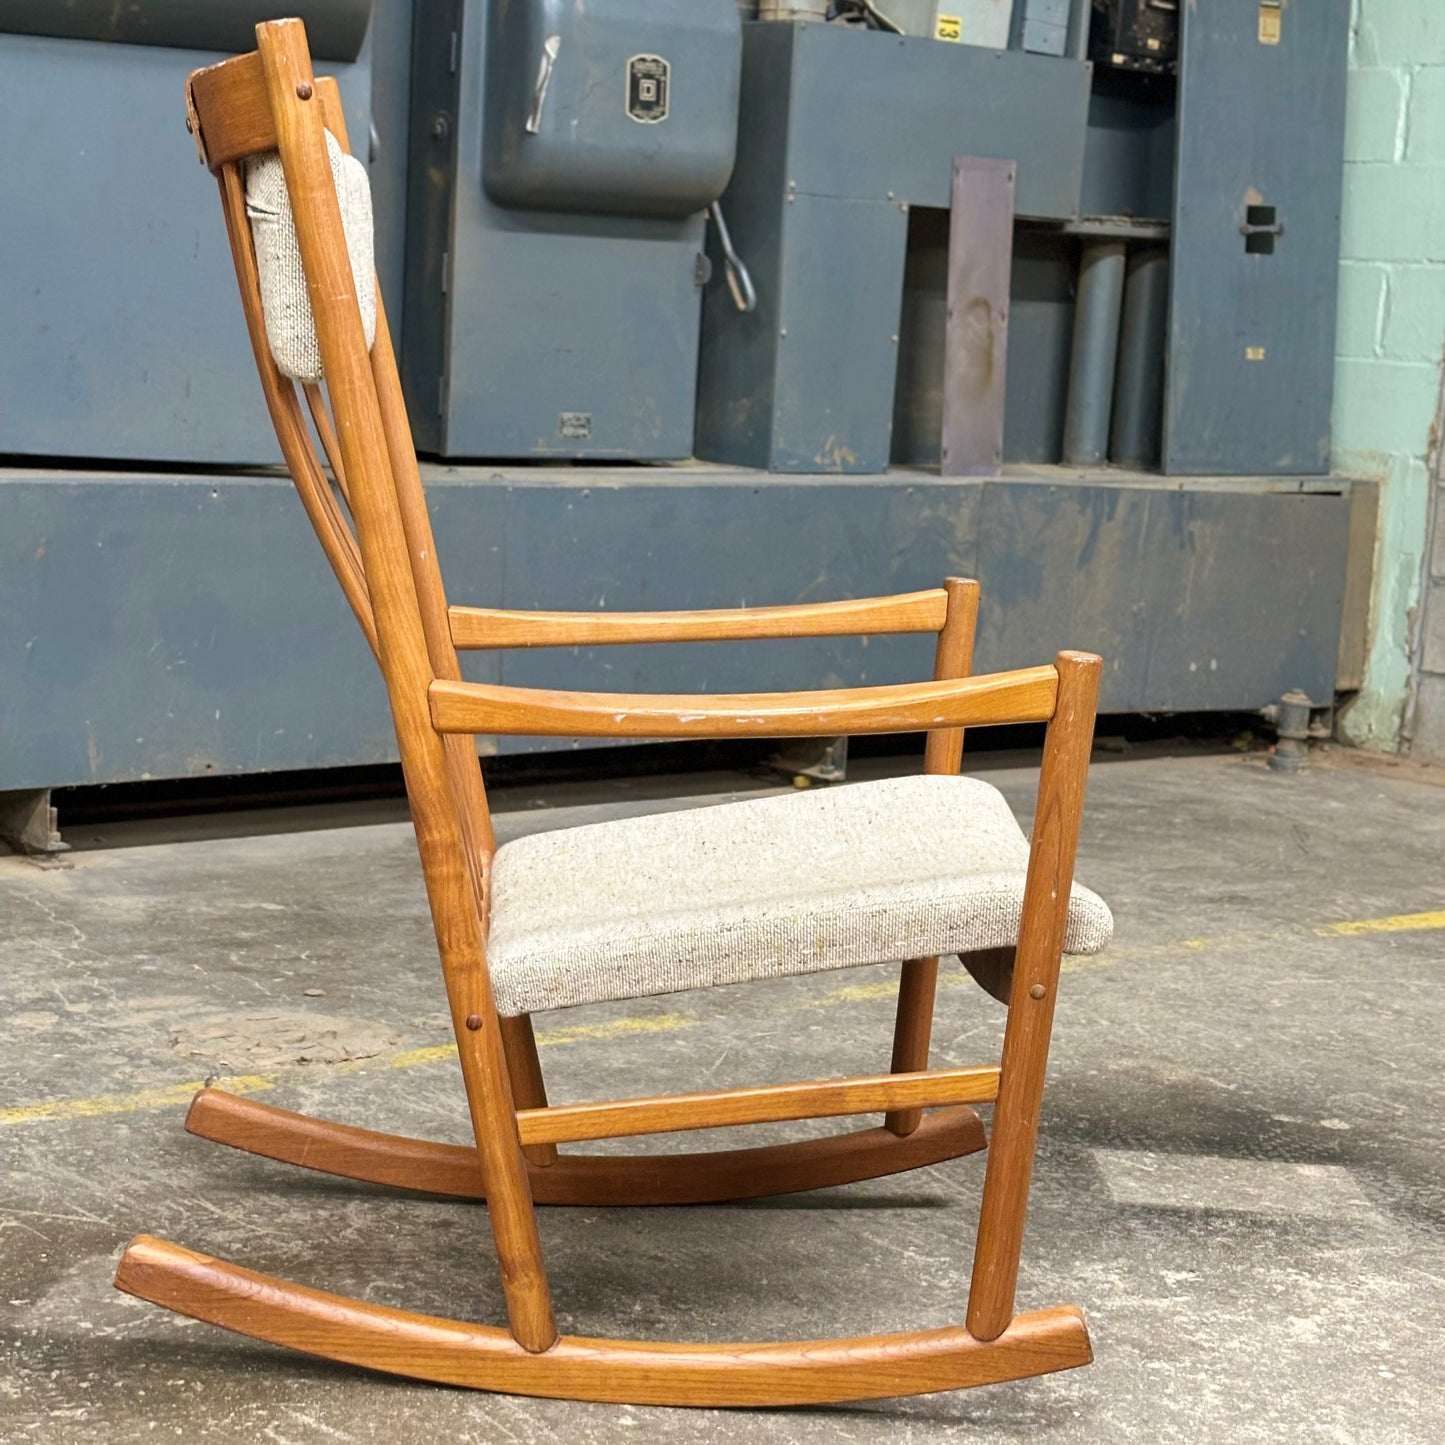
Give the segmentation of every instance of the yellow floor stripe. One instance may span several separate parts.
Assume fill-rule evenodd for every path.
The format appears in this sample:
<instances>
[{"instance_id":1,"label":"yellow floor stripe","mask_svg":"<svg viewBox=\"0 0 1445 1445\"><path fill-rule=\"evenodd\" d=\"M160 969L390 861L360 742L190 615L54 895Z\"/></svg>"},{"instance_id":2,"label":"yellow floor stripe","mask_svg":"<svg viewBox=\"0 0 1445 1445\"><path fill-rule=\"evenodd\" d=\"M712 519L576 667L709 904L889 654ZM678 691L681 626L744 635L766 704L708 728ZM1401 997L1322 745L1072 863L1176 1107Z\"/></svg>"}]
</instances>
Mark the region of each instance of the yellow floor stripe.
<instances>
[{"instance_id":1,"label":"yellow floor stripe","mask_svg":"<svg viewBox=\"0 0 1445 1445\"><path fill-rule=\"evenodd\" d=\"M846 986L826 992L815 999L808 1000L803 1006L809 1008L829 1007L840 1004L896 997L898 988L897 980L886 980L876 983ZM1072 973L1108 967L1117 961L1124 961L1135 956L1131 953L1094 956L1069 956L1064 958L1061 965L1061 973ZM941 989L969 986L974 982L966 972L955 970L939 973L936 986ZM1208 942L1205 940L1188 940L1184 946L1193 947Z\"/></svg>"},{"instance_id":2,"label":"yellow floor stripe","mask_svg":"<svg viewBox=\"0 0 1445 1445\"><path fill-rule=\"evenodd\" d=\"M593 1040L603 1040L641 1033L668 1032L693 1027L697 1021L688 1015L674 1013L664 1015L624 1018L601 1024L569 1026L539 1033L535 1038L539 1047L558 1046Z\"/></svg>"},{"instance_id":3,"label":"yellow floor stripe","mask_svg":"<svg viewBox=\"0 0 1445 1445\"><path fill-rule=\"evenodd\" d=\"M1378 933L1441 929L1445 929L1445 909L1410 914L1396 915L1378 918L1341 922L1314 929L1315 933L1321 936L1354 936Z\"/></svg>"},{"instance_id":4,"label":"yellow floor stripe","mask_svg":"<svg viewBox=\"0 0 1445 1445\"><path fill-rule=\"evenodd\" d=\"M47 1101L0 1111L0 1127L39 1122L115 1115L183 1105L207 1082L200 1079L124 1093ZM538 1047L551 1047L651 1033L672 1032L693 1027L697 1021L686 1014L670 1013L563 1027L537 1034ZM1068 974L1169 953L1194 952L1220 946L1258 941L1261 935L1237 934L1118 950L1098 957L1066 957L1061 970ZM1342 922L1300 930L1321 937L1349 937L1409 931L1445 930L1445 909ZM807 1002L804 1007L816 1008L895 997L897 983L890 981L840 987ZM396 1068L409 1068L456 1058L455 1043L418 1048L337 1068L352 1069L370 1063ZM288 1071L227 1077L220 1081L228 1091L245 1094L266 1091L306 1066L296 1066ZM959 987L970 981L956 970L939 976L940 988Z\"/></svg>"},{"instance_id":5,"label":"yellow floor stripe","mask_svg":"<svg viewBox=\"0 0 1445 1445\"><path fill-rule=\"evenodd\" d=\"M86 1098L49 1101L0 1111L0 1127L37 1121L106 1116L188 1104L195 1093L206 1086L206 1080L194 1080L127 1093L99 1095ZM274 1088L280 1074L229 1076L224 1081L227 1091L246 1094L259 1092Z\"/></svg>"},{"instance_id":6,"label":"yellow floor stripe","mask_svg":"<svg viewBox=\"0 0 1445 1445\"><path fill-rule=\"evenodd\" d=\"M207 1081L192 1080L125 1093L49 1101L0 1111L0 1127L43 1121L105 1116L187 1105ZM537 1034L538 1047L552 1047L646 1033L671 1032L694 1026L695 1020L685 1015L673 1013L562 1028ZM350 1070L368 1063L378 1063L395 1068L411 1068L457 1057L455 1043L419 1048L337 1067ZM271 1073L233 1076L218 1080L229 1092L250 1094L273 1089L291 1069Z\"/></svg>"},{"instance_id":7,"label":"yellow floor stripe","mask_svg":"<svg viewBox=\"0 0 1445 1445\"><path fill-rule=\"evenodd\" d=\"M538 1047L561 1046L592 1040L603 1040L642 1033L670 1032L694 1026L695 1020L681 1013L634 1018L626 1018L600 1024L571 1026L539 1033L535 1037ZM454 1043L415 1049L384 1057L380 1061L394 1068L407 1068L457 1057L457 1047Z\"/></svg>"}]
</instances>

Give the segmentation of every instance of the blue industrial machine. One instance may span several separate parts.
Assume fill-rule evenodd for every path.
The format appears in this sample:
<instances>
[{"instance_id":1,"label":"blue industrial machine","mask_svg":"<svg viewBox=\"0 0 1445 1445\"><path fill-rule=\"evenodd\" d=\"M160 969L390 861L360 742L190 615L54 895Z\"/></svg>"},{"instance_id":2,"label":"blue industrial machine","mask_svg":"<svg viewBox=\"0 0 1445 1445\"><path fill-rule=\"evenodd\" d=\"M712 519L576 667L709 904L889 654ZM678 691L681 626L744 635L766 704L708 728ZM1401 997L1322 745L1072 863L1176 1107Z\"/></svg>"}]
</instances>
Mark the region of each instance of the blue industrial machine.
<instances>
[{"instance_id":1,"label":"blue industrial machine","mask_svg":"<svg viewBox=\"0 0 1445 1445\"><path fill-rule=\"evenodd\" d=\"M692 455L705 217L732 173L738 122L740 23L736 0L614 0L584 7L565 0L417 0L413 73L408 315L403 356L409 410L419 445L446 458L681 459Z\"/></svg>"},{"instance_id":2,"label":"blue industrial machine","mask_svg":"<svg viewBox=\"0 0 1445 1445\"><path fill-rule=\"evenodd\" d=\"M759 299L755 312L740 313L723 286L707 291L697 451L708 459L781 472L877 474L888 467L899 357L919 344L918 333L900 334L906 263L928 220L941 221L945 238L954 156L996 157L1017 162L1017 214L1062 224L1077 213L1084 165L1090 70L1082 59L999 50L847 27L795 23L752 25L745 38L744 86L738 164L723 204L736 245L752 269ZM927 374L936 403L943 373L942 331L934 355L908 360L920 384ZM1048 401L1031 381L1009 409L1024 417ZM895 457L901 461L938 461L938 425L922 455Z\"/></svg>"},{"instance_id":3,"label":"blue industrial machine","mask_svg":"<svg viewBox=\"0 0 1445 1445\"><path fill-rule=\"evenodd\" d=\"M223 231L207 222L214 207L214 182L202 165L183 163L187 139L176 99L188 71L254 42L254 24L275 14L275 0L143 0L121 7L103 0L0 0L0 125L4 204L0 206L0 454L196 464L269 462L280 458L263 410L237 403L256 388L248 348L237 327L231 263ZM368 139L379 214L400 210L405 114L382 124L387 89L405 85L405 61L388 52L382 16L372 25L372 0L287 0L306 21L319 59L339 80L351 135ZM383 283L399 295L403 233L396 223L377 235Z\"/></svg>"},{"instance_id":4,"label":"blue industrial machine","mask_svg":"<svg viewBox=\"0 0 1445 1445\"><path fill-rule=\"evenodd\" d=\"M983 580L979 666L1031 661L1064 645L1093 646L1110 658L1103 705L1113 711L1260 707L1291 688L1320 701L1358 683L1360 610L1344 607L1349 558L1368 557L1370 489L1327 474L1348 1L982 0L285 0L341 86L353 148L369 162L378 221L377 259L444 558L476 602L521 607L713 606L890 591L965 572ZM0 802L61 785L384 762L393 746L380 689L299 524L257 393L209 177L184 134L181 83L189 69L243 47L279 0L0 0ZM919 640L821 640L786 649L586 651L569 666L597 688L755 688L782 682L868 683L927 672ZM998 434L981 476L948 463L943 434L973 402L944 378L983 374L973 435ZM546 653L474 659L478 677L552 681ZM116 639L149 637L137 656Z\"/></svg>"}]
</instances>

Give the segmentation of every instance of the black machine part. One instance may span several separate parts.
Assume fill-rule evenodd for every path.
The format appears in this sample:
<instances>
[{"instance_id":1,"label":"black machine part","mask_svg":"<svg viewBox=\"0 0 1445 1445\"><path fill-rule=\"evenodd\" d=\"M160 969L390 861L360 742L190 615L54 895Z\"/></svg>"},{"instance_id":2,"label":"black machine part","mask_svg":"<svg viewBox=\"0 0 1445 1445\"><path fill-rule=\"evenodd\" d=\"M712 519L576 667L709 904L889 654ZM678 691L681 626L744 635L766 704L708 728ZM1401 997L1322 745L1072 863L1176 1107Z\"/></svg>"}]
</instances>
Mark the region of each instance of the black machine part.
<instances>
[{"instance_id":1,"label":"black machine part","mask_svg":"<svg viewBox=\"0 0 1445 1445\"><path fill-rule=\"evenodd\" d=\"M1179 19L1178 0L1093 0L1090 36L1090 57L1096 65L1117 69L1156 74L1172 74L1176 71Z\"/></svg>"},{"instance_id":2,"label":"black machine part","mask_svg":"<svg viewBox=\"0 0 1445 1445\"><path fill-rule=\"evenodd\" d=\"M274 0L133 0L123 5L111 0L0 0L0 30L28 35L227 52L245 52L255 49L255 26L282 13L304 20L311 54L318 60L352 62L359 54L372 13L373 0L288 0L281 6Z\"/></svg>"}]
</instances>

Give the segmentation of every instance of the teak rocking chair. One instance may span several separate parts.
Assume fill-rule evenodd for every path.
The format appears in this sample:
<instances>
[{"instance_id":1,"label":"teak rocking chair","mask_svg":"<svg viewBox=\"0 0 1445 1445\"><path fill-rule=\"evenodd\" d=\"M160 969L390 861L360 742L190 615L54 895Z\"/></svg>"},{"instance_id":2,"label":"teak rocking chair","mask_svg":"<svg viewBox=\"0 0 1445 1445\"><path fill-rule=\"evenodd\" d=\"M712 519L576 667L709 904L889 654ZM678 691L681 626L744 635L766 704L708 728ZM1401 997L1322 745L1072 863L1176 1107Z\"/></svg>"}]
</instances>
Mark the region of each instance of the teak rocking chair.
<instances>
[{"instance_id":1,"label":"teak rocking chair","mask_svg":"<svg viewBox=\"0 0 1445 1445\"><path fill-rule=\"evenodd\" d=\"M936 590L852 602L649 615L529 613L447 606L370 249L366 173L350 157L335 82L313 76L302 23L283 19L257 27L258 50L190 76L188 122L219 187L255 360L287 465L326 554L381 666L392 710L476 1141L475 1150L357 1129L204 1089L186 1120L192 1133L273 1159L354 1179L486 1201L508 1313L506 1329L418 1315L318 1292L143 1236L127 1247L115 1281L121 1289L200 1320L323 1357L415 1378L527 1395L669 1405L783 1405L903 1395L1019 1378L1082 1365L1092 1358L1084 1318L1072 1306L1015 1314L1015 1289L1061 953L1102 949L1112 926L1103 903L1071 885L1101 666L1096 656L1062 652L1052 666L969 677L977 584L955 579ZM985 1148L977 1103L995 1105L965 1325L906 1333L785 1343L634 1342L558 1335L533 1206L703 1203L810 1189L887 1175ZM532 1010L860 964L904 960L889 1073L702 1093L548 1106L530 1022ZM474 741L476 733L626 738L787 737L926 730L924 775L544 834L496 850ZM530 690L462 681L457 649L937 632L936 679L917 684L761 695L631 696ZM938 956L956 953L1009 1005L1000 1065L927 1068ZM687 1155L559 1155L557 1144L632 1135L883 1112L882 1126L784 1145ZM1047 722L1034 834L1027 844L997 790L959 775L965 726ZM293 378L299 380L336 488L312 446Z\"/></svg>"}]
</instances>

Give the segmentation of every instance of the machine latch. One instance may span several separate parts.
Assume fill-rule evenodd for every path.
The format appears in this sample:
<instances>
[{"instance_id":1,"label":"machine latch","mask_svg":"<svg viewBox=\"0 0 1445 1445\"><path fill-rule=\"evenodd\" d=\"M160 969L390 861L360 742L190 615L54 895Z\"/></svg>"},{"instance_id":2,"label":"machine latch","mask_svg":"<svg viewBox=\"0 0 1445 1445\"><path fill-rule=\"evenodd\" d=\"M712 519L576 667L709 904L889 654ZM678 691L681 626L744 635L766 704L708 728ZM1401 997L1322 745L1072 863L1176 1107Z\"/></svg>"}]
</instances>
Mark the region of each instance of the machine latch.
<instances>
[{"instance_id":1,"label":"machine latch","mask_svg":"<svg viewBox=\"0 0 1445 1445\"><path fill-rule=\"evenodd\" d=\"M747 267L735 249L719 202L714 201L709 209L717 228L719 242L724 255L726 279L737 309L745 314L755 311L757 301L756 291Z\"/></svg>"},{"instance_id":2,"label":"machine latch","mask_svg":"<svg viewBox=\"0 0 1445 1445\"><path fill-rule=\"evenodd\" d=\"M1246 209L1246 219L1240 226L1240 232L1245 238L1245 250L1251 254L1273 254L1275 239L1283 235L1285 228L1283 222L1276 219L1276 207L1263 205L1248 205Z\"/></svg>"},{"instance_id":3,"label":"machine latch","mask_svg":"<svg viewBox=\"0 0 1445 1445\"><path fill-rule=\"evenodd\" d=\"M525 129L528 134L536 135L540 133L542 114L556 61L560 50L561 36L554 33L546 38Z\"/></svg>"}]
</instances>

